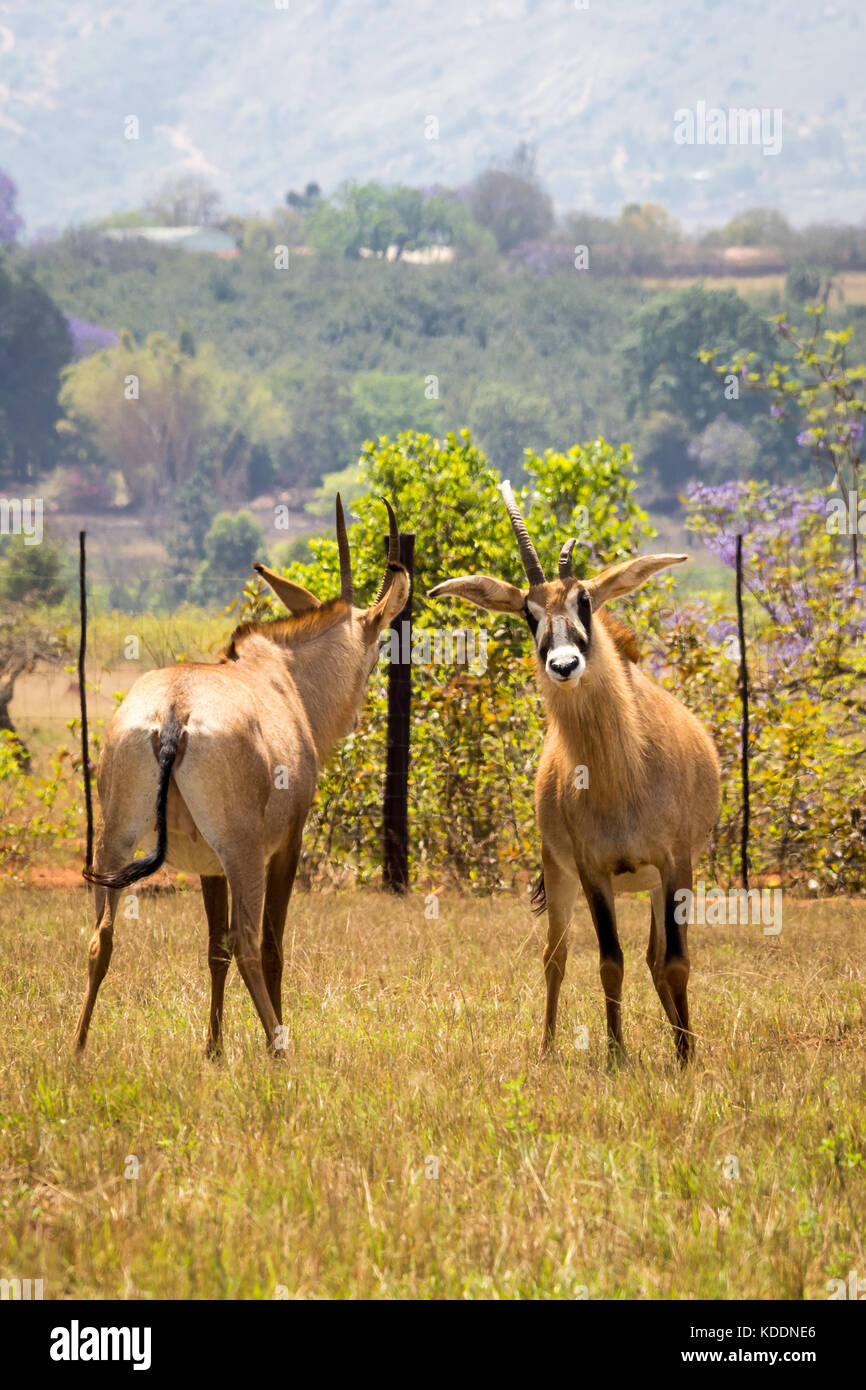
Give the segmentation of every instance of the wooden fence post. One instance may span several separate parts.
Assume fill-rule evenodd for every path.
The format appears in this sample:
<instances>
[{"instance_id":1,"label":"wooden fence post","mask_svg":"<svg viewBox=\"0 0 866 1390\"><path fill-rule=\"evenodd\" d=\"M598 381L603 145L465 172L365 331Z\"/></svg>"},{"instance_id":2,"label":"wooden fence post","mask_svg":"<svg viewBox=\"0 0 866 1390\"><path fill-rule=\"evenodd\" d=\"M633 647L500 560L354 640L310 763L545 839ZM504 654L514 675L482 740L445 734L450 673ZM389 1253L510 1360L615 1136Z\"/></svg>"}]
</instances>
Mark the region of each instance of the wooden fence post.
<instances>
[{"instance_id":1,"label":"wooden fence post","mask_svg":"<svg viewBox=\"0 0 866 1390\"><path fill-rule=\"evenodd\" d=\"M388 670L388 720L386 773L383 808L384 857L383 862L383 882L385 887L396 893L406 893L409 883L408 783L409 775L410 741L412 618L412 592L411 588L406 605L392 623L391 651L398 653L398 660L390 662ZM412 581L415 533L400 533L400 561L406 568ZM385 547L387 556L388 540L386 536Z\"/></svg>"}]
</instances>

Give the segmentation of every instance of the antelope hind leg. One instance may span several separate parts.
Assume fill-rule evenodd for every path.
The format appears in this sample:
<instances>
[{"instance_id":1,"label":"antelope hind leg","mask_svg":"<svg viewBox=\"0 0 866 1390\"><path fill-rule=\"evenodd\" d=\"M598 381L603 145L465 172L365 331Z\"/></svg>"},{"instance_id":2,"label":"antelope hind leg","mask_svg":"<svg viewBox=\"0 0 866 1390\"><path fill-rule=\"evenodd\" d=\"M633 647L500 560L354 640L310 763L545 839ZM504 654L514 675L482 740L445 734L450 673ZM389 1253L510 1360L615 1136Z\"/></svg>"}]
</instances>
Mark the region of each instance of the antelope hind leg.
<instances>
[{"instance_id":1,"label":"antelope hind leg","mask_svg":"<svg viewBox=\"0 0 866 1390\"><path fill-rule=\"evenodd\" d=\"M201 886L209 932L208 961L211 977L211 999L209 1023L205 1047L206 1055L211 1058L219 1056L222 1049L222 1024L226 975L233 953L234 943L230 933L228 906L228 886L225 877L218 875L201 875Z\"/></svg>"},{"instance_id":2,"label":"antelope hind leg","mask_svg":"<svg viewBox=\"0 0 866 1390\"><path fill-rule=\"evenodd\" d=\"M108 969L112 953L114 921L121 890L109 890L101 885L95 885L96 924L89 944L88 985L76 1027L73 1043L74 1050L81 1054L85 1047L92 1015L99 989ZM110 852L105 848L104 828L98 839L94 861L97 870L104 872L123 867L134 854L134 842L115 846Z\"/></svg>"}]
</instances>

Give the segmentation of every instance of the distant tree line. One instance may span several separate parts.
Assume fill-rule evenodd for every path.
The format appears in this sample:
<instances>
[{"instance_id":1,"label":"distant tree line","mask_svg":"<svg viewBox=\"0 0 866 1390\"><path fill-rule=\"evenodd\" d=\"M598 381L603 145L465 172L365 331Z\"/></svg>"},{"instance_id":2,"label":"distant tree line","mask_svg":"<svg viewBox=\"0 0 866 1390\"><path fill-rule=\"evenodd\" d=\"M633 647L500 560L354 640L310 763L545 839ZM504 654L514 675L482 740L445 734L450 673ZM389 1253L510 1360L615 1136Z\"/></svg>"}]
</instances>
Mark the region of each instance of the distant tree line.
<instances>
[{"instance_id":1,"label":"distant tree line","mask_svg":"<svg viewBox=\"0 0 866 1390\"><path fill-rule=\"evenodd\" d=\"M698 359L711 346L727 360L755 350L765 371L789 349L768 324L769 315L826 297L832 257L859 257L865 233L856 228L792 230L779 214L757 209L688 244L698 254L717 254L728 245L771 247L793 258L784 289L755 298L695 284L648 293L640 277L651 277L685 246L677 222L657 204L630 204L613 220L574 213L558 220L538 176L533 150L524 147L461 189L386 188L378 184L345 184L329 197L312 181L264 218L226 218L198 182L159 191L143 214L218 221L234 235L238 253L227 261L133 241L108 241L100 227L76 228L46 245L20 246L14 184L0 180L0 487L38 487L52 505L83 512L124 509L150 519L162 539L171 539L173 593L179 597L215 580L215 548L255 549L255 529L238 515L252 498L316 484L328 473L350 480L364 442L412 429L439 437L465 427L503 474L521 479L527 450L559 449L600 434L632 442L648 489L672 505L690 477L714 483L745 475L788 481L810 467L788 424L771 419L767 400L714 377ZM404 265L407 252L429 245L453 248L453 265ZM866 309L851 304L852 354L866 355ZM281 243L293 249L288 273L275 271L274 248ZM589 247L588 275L575 264L575 247ZM623 267L615 278L599 278L603 265Z\"/></svg>"}]
</instances>

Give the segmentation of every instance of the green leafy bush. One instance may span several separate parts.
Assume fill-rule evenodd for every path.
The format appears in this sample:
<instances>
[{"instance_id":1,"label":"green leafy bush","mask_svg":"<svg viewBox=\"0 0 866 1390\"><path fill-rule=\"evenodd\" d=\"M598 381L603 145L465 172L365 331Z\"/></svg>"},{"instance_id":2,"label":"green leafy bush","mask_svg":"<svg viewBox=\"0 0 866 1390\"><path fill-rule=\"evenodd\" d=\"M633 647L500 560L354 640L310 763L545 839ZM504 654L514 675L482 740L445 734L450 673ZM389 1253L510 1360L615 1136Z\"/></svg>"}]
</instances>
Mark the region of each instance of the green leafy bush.
<instances>
[{"instance_id":1,"label":"green leafy bush","mask_svg":"<svg viewBox=\"0 0 866 1390\"><path fill-rule=\"evenodd\" d=\"M35 776L27 771L21 745L15 735L0 728L0 880L18 877L40 850L52 849L79 833L81 799L77 782L72 786L67 775L68 753L63 748L51 757L49 775Z\"/></svg>"},{"instance_id":2,"label":"green leafy bush","mask_svg":"<svg viewBox=\"0 0 866 1390\"><path fill-rule=\"evenodd\" d=\"M358 603L370 602L382 577L385 525L381 496L396 499L401 529L415 533L413 704L411 742L411 869L422 882L452 881L480 890L525 883L534 875L537 855L533 803L534 770L543 730L541 706L532 675L528 638L523 624L467 608L465 617L447 603L429 601L426 591L446 577L478 570L523 583L520 559L498 490L499 476L465 431L438 439L410 432L365 445L359 466L364 492L350 506L356 519L349 529ZM585 536L575 570L586 573L634 551L650 531L632 496L631 451L597 440L564 453L526 454L522 503L543 564L552 574L565 536ZM370 877L380 865L382 784L387 712L385 681L373 679L358 734L344 741L322 778L306 837L302 870L310 878ZM325 599L339 590L339 565L335 538L312 538L313 562L289 564L284 573ZM270 603L258 585L248 592L248 612L266 612Z\"/></svg>"}]
</instances>

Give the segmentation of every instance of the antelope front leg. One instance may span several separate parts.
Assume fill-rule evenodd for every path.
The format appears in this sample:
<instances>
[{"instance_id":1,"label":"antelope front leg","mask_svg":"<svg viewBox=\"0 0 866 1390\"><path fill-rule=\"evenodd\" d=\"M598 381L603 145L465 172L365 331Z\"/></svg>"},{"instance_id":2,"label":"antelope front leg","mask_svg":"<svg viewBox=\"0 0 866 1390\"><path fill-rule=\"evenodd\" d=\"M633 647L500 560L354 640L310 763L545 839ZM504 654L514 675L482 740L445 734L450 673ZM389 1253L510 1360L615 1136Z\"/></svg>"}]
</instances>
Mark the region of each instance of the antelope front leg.
<instances>
[{"instance_id":1,"label":"antelope front leg","mask_svg":"<svg viewBox=\"0 0 866 1390\"><path fill-rule=\"evenodd\" d=\"M605 997L609 1059L614 1062L624 1057L621 1021L621 1002L623 975L623 955L618 938L611 878L590 879L582 876L581 880L587 899L598 939L600 959L600 976Z\"/></svg>"},{"instance_id":2,"label":"antelope front leg","mask_svg":"<svg viewBox=\"0 0 866 1390\"><path fill-rule=\"evenodd\" d=\"M663 876L664 900L664 951L659 972L660 977L670 996L673 1008L672 1017L677 1057L682 1066L694 1059L694 1040L690 1030L687 991L690 967L687 945L687 922L693 898L693 882L691 862L684 862L671 865ZM689 896L684 899L683 890L688 890Z\"/></svg>"},{"instance_id":3,"label":"antelope front leg","mask_svg":"<svg viewBox=\"0 0 866 1390\"><path fill-rule=\"evenodd\" d=\"M250 846L245 857L241 847L237 846L234 859L226 863L227 876L231 897L230 934L235 946L235 957L239 971L253 1001L272 1051L279 1055L283 1051L282 1030L265 982L261 956L261 931L265 883L265 866L254 846Z\"/></svg>"},{"instance_id":4,"label":"antelope front leg","mask_svg":"<svg viewBox=\"0 0 866 1390\"><path fill-rule=\"evenodd\" d=\"M553 1047L560 990L564 976L567 957L568 932L579 881L576 873L568 873L555 861L543 854L542 859L548 920L548 936L543 958L546 984L546 1003L541 1051L543 1057Z\"/></svg>"},{"instance_id":5,"label":"antelope front leg","mask_svg":"<svg viewBox=\"0 0 866 1390\"><path fill-rule=\"evenodd\" d=\"M283 938L286 916L300 854L302 833L303 827L293 832L287 842L272 858L268 866L263 914L262 937L262 967L267 991L277 1016L278 1022L282 1024L281 986L283 965Z\"/></svg>"},{"instance_id":6,"label":"antelope front leg","mask_svg":"<svg viewBox=\"0 0 866 1390\"><path fill-rule=\"evenodd\" d=\"M651 926L646 958L653 982L668 1019L675 1028L677 1026L678 1018L670 991L664 977L665 934L664 930L665 912L665 897L663 889L659 886L651 891Z\"/></svg>"}]
</instances>

